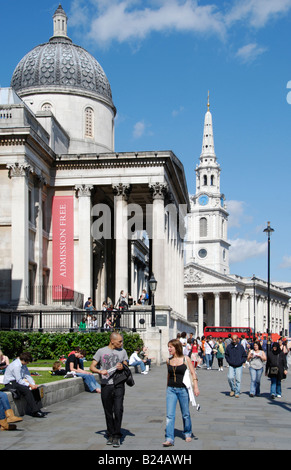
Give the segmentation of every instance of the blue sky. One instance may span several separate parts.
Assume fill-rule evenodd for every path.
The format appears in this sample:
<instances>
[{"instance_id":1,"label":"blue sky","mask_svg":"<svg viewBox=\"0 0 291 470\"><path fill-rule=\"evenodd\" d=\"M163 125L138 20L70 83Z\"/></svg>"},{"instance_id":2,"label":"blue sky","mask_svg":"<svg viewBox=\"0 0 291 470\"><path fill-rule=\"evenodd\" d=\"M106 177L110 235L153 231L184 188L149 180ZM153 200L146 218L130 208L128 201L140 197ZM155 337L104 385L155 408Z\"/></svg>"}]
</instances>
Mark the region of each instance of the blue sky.
<instances>
[{"instance_id":1,"label":"blue sky","mask_svg":"<svg viewBox=\"0 0 291 470\"><path fill-rule=\"evenodd\" d=\"M68 34L74 42L88 50L101 64L110 82L117 112L115 138L115 151L172 150L184 165L189 193L195 193L195 168L201 153L204 116L207 109L207 95L210 90L210 109L213 117L215 152L222 169L221 178L221 190L225 195L230 215L228 237L231 244L231 273L250 277L254 274L263 279L267 279L267 238L263 231L269 220L274 230L271 240L271 280L291 282L291 239L290 194L291 156L291 60L289 48L291 33L291 0L200 0L62 0L61 4L69 17ZM13 70L24 55L37 45L48 41L53 33L52 15L60 2L51 0L34 0L6 2L1 0L0 27L2 40L0 86L9 86Z\"/></svg>"}]
</instances>

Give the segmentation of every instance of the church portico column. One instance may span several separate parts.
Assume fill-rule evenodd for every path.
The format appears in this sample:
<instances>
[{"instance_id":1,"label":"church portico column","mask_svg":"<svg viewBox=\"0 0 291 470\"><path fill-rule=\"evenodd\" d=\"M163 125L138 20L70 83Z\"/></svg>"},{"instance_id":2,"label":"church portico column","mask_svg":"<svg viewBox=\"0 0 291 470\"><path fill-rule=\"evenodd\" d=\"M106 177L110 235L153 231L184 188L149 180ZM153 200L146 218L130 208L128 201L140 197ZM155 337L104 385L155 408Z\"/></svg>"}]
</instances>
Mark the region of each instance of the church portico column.
<instances>
[{"instance_id":1,"label":"church portico column","mask_svg":"<svg viewBox=\"0 0 291 470\"><path fill-rule=\"evenodd\" d=\"M26 163L16 164L6 166L9 170L9 177L12 181L11 220L11 245L13 248L11 251L11 297L12 304L16 303L20 305L25 305L29 303L28 291L29 283L29 216L34 207L29 207L30 203L29 197L28 184L29 173L32 172L32 167Z\"/></svg>"},{"instance_id":2,"label":"church portico column","mask_svg":"<svg viewBox=\"0 0 291 470\"><path fill-rule=\"evenodd\" d=\"M237 302L236 293L232 293L231 296L231 326L237 326L236 323L236 318Z\"/></svg>"},{"instance_id":3,"label":"church portico column","mask_svg":"<svg viewBox=\"0 0 291 470\"><path fill-rule=\"evenodd\" d=\"M202 337L204 332L203 329L203 317L204 313L203 308L203 300L204 296L201 292L199 295L198 293L198 335L200 338Z\"/></svg>"},{"instance_id":4,"label":"church portico column","mask_svg":"<svg viewBox=\"0 0 291 470\"><path fill-rule=\"evenodd\" d=\"M91 233L91 191L94 186L86 185L76 185L75 188L79 203L78 217L79 233L79 240L78 269L76 275L76 290L83 294L85 300L94 293L92 291L93 258L92 238Z\"/></svg>"},{"instance_id":5,"label":"church portico column","mask_svg":"<svg viewBox=\"0 0 291 470\"><path fill-rule=\"evenodd\" d=\"M128 283L128 235L127 228L128 230L127 219L127 205L129 193L131 188L129 184L120 183L112 186L115 197L114 198L114 233L116 250L115 251L115 302L117 302L119 298L121 290L124 290L127 295Z\"/></svg>"},{"instance_id":6,"label":"church portico column","mask_svg":"<svg viewBox=\"0 0 291 470\"><path fill-rule=\"evenodd\" d=\"M214 320L214 325L216 326L220 326L220 293L216 293L214 294L215 298L215 303Z\"/></svg>"},{"instance_id":7,"label":"church portico column","mask_svg":"<svg viewBox=\"0 0 291 470\"><path fill-rule=\"evenodd\" d=\"M152 271L158 283L155 295L155 304L165 305L169 303L166 295L167 289L166 283L165 266L165 215L164 200L168 188L166 184L162 183L156 183L149 186L152 193L153 202L152 209L152 225L151 229L152 247Z\"/></svg>"}]
</instances>

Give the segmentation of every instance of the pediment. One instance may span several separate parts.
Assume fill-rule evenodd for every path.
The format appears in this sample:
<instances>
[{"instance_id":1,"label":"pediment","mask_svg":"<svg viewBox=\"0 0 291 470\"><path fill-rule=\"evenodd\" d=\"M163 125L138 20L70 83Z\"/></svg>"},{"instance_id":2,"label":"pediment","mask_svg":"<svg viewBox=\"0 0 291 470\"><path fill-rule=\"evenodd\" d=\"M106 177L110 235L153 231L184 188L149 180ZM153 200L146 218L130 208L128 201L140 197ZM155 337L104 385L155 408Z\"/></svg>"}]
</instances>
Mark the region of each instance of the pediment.
<instances>
[{"instance_id":1,"label":"pediment","mask_svg":"<svg viewBox=\"0 0 291 470\"><path fill-rule=\"evenodd\" d=\"M198 285L196 286L203 285L228 285L237 283L233 279L228 276L212 270L201 266L195 263L188 263L184 268L184 286L191 285Z\"/></svg>"}]
</instances>

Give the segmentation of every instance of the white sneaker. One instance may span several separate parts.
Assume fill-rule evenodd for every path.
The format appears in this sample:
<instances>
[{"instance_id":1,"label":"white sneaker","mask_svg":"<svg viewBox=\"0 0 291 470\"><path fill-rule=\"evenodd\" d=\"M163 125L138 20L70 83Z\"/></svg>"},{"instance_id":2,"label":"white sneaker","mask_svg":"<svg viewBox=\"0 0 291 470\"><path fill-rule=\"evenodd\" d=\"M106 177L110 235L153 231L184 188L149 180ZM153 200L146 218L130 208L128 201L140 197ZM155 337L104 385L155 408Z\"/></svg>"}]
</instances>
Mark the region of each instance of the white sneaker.
<instances>
[{"instance_id":1,"label":"white sneaker","mask_svg":"<svg viewBox=\"0 0 291 470\"><path fill-rule=\"evenodd\" d=\"M149 373L147 371L143 371L142 373L141 371L141 374L146 375Z\"/></svg>"}]
</instances>

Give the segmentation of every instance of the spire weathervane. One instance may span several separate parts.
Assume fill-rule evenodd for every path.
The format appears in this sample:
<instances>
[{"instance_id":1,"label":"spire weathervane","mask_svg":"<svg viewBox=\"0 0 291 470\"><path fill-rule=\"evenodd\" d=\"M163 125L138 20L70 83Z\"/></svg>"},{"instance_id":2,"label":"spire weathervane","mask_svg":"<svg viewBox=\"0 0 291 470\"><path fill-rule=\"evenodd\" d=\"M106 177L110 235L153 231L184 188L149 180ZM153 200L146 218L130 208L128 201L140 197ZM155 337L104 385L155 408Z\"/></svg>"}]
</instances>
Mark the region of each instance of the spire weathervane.
<instances>
[{"instance_id":1,"label":"spire weathervane","mask_svg":"<svg viewBox=\"0 0 291 470\"><path fill-rule=\"evenodd\" d=\"M210 107L209 98L209 90L208 92L208 99L207 104L208 112Z\"/></svg>"}]
</instances>

